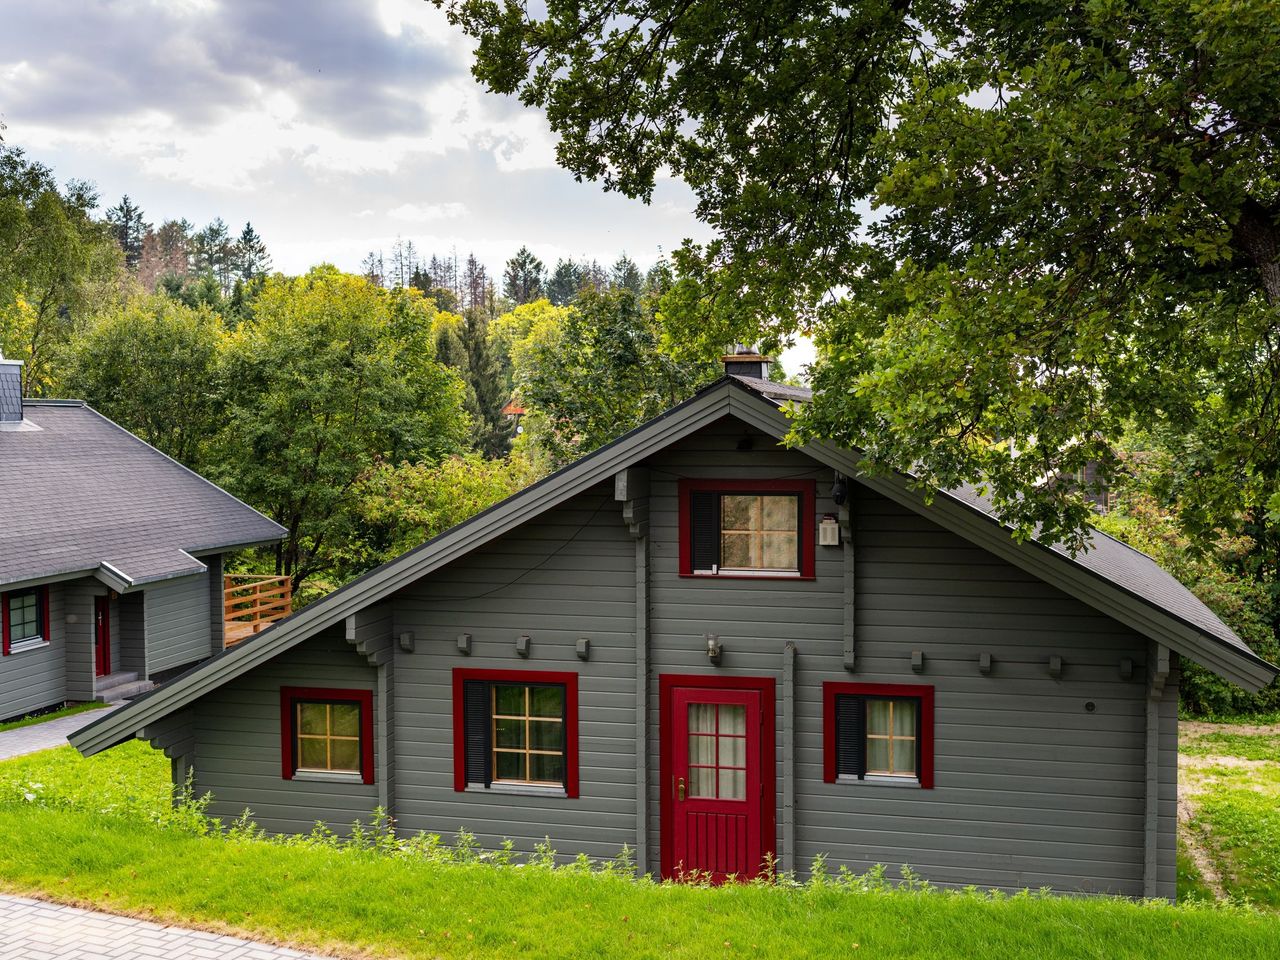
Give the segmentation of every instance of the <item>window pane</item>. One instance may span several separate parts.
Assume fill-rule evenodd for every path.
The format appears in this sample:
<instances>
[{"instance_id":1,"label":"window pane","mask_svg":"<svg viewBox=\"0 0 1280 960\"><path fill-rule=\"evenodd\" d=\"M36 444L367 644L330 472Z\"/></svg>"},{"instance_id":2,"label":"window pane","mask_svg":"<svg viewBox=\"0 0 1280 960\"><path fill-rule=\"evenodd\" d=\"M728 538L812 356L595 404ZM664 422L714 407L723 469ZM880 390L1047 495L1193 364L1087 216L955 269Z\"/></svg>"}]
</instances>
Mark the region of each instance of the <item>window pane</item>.
<instances>
[{"instance_id":1,"label":"window pane","mask_svg":"<svg viewBox=\"0 0 1280 960\"><path fill-rule=\"evenodd\" d=\"M531 716L550 717L559 717L563 715L564 692L563 687L531 687L530 692L530 712Z\"/></svg>"},{"instance_id":2,"label":"window pane","mask_svg":"<svg viewBox=\"0 0 1280 960\"><path fill-rule=\"evenodd\" d=\"M721 525L723 530L752 530L757 528L757 507L759 498L755 496L729 495L723 495L721 499L722 505L722 520Z\"/></svg>"},{"instance_id":3,"label":"window pane","mask_svg":"<svg viewBox=\"0 0 1280 960\"><path fill-rule=\"evenodd\" d=\"M733 770L721 769L719 773L719 795L721 799L742 800L746 798L746 770Z\"/></svg>"},{"instance_id":4,"label":"window pane","mask_svg":"<svg viewBox=\"0 0 1280 960\"><path fill-rule=\"evenodd\" d=\"M299 730L300 734L323 735L328 734L327 705L322 703L300 703L298 707L299 715Z\"/></svg>"},{"instance_id":5,"label":"window pane","mask_svg":"<svg viewBox=\"0 0 1280 960\"><path fill-rule=\"evenodd\" d=\"M912 739L894 739L893 744L893 773L914 774L916 769L915 761L916 751L916 741Z\"/></svg>"},{"instance_id":6,"label":"window pane","mask_svg":"<svg viewBox=\"0 0 1280 960\"><path fill-rule=\"evenodd\" d=\"M716 737L695 734L689 737L689 762L695 764L714 765L716 761L715 748Z\"/></svg>"},{"instance_id":7,"label":"window pane","mask_svg":"<svg viewBox=\"0 0 1280 960\"><path fill-rule=\"evenodd\" d=\"M764 529L773 531L786 530L793 531L797 529L798 523L798 498L794 496L767 496L762 498L763 506Z\"/></svg>"},{"instance_id":8,"label":"window pane","mask_svg":"<svg viewBox=\"0 0 1280 960\"><path fill-rule=\"evenodd\" d=\"M358 704L342 703L332 704L331 711L332 734L338 736L358 736L360 732L360 708Z\"/></svg>"},{"instance_id":9,"label":"window pane","mask_svg":"<svg viewBox=\"0 0 1280 960\"><path fill-rule=\"evenodd\" d=\"M529 725L530 748L540 750L562 750L564 725L559 721L548 721L530 720Z\"/></svg>"},{"instance_id":10,"label":"window pane","mask_svg":"<svg viewBox=\"0 0 1280 960\"><path fill-rule=\"evenodd\" d=\"M537 782L561 783L564 779L564 759L562 755L532 754L530 758L531 772L530 779Z\"/></svg>"},{"instance_id":11,"label":"window pane","mask_svg":"<svg viewBox=\"0 0 1280 960\"><path fill-rule=\"evenodd\" d=\"M716 706L712 704L690 704L688 711L688 728L691 733L715 733Z\"/></svg>"},{"instance_id":12,"label":"window pane","mask_svg":"<svg viewBox=\"0 0 1280 960\"><path fill-rule=\"evenodd\" d=\"M323 738L300 738L299 745L299 766L314 769L326 769L328 764L327 753L327 740Z\"/></svg>"},{"instance_id":13,"label":"window pane","mask_svg":"<svg viewBox=\"0 0 1280 960\"><path fill-rule=\"evenodd\" d=\"M723 734L745 734L746 730L745 705L722 705L719 709L719 732Z\"/></svg>"},{"instance_id":14,"label":"window pane","mask_svg":"<svg viewBox=\"0 0 1280 960\"><path fill-rule=\"evenodd\" d=\"M867 704L868 726L868 734L875 735L888 735L890 731L890 701L882 700L869 700Z\"/></svg>"},{"instance_id":15,"label":"window pane","mask_svg":"<svg viewBox=\"0 0 1280 960\"><path fill-rule=\"evenodd\" d=\"M502 748L512 748L523 749L525 745L525 721L521 719L496 719L495 724L495 747Z\"/></svg>"},{"instance_id":16,"label":"window pane","mask_svg":"<svg viewBox=\"0 0 1280 960\"><path fill-rule=\"evenodd\" d=\"M867 772L889 773L889 741L885 739L867 739Z\"/></svg>"},{"instance_id":17,"label":"window pane","mask_svg":"<svg viewBox=\"0 0 1280 960\"><path fill-rule=\"evenodd\" d=\"M716 794L716 770L712 768L691 768L689 772L688 787L688 796L692 798L714 798Z\"/></svg>"},{"instance_id":18,"label":"window pane","mask_svg":"<svg viewBox=\"0 0 1280 960\"><path fill-rule=\"evenodd\" d=\"M39 635L37 591L27 591L26 592L10 594L9 603L9 617L10 639L14 641L32 638Z\"/></svg>"},{"instance_id":19,"label":"window pane","mask_svg":"<svg viewBox=\"0 0 1280 960\"><path fill-rule=\"evenodd\" d=\"M894 701L893 718L893 731L896 736L903 736L914 737L916 730L916 715L915 702L910 700Z\"/></svg>"},{"instance_id":20,"label":"window pane","mask_svg":"<svg viewBox=\"0 0 1280 960\"><path fill-rule=\"evenodd\" d=\"M745 738L729 737L720 737L719 742L719 765L724 766L741 767L745 766L746 743Z\"/></svg>"},{"instance_id":21,"label":"window pane","mask_svg":"<svg viewBox=\"0 0 1280 960\"><path fill-rule=\"evenodd\" d=\"M754 566L752 554L752 547L756 537L750 534L726 533L722 535L720 566L727 568L750 568Z\"/></svg>"},{"instance_id":22,"label":"window pane","mask_svg":"<svg viewBox=\"0 0 1280 960\"><path fill-rule=\"evenodd\" d=\"M360 770L359 753L359 742L354 740L333 739L331 743L331 769L338 770Z\"/></svg>"},{"instance_id":23,"label":"window pane","mask_svg":"<svg viewBox=\"0 0 1280 960\"><path fill-rule=\"evenodd\" d=\"M797 536L793 533L779 534L777 532L763 535L763 552L761 566L768 569L776 569L793 570L798 568Z\"/></svg>"},{"instance_id":24,"label":"window pane","mask_svg":"<svg viewBox=\"0 0 1280 960\"><path fill-rule=\"evenodd\" d=\"M494 714L525 716L525 695L527 688L523 686L498 685L494 686Z\"/></svg>"},{"instance_id":25,"label":"window pane","mask_svg":"<svg viewBox=\"0 0 1280 960\"><path fill-rule=\"evenodd\" d=\"M525 780L525 761L526 755L522 753L494 752L494 778L500 780Z\"/></svg>"}]
</instances>

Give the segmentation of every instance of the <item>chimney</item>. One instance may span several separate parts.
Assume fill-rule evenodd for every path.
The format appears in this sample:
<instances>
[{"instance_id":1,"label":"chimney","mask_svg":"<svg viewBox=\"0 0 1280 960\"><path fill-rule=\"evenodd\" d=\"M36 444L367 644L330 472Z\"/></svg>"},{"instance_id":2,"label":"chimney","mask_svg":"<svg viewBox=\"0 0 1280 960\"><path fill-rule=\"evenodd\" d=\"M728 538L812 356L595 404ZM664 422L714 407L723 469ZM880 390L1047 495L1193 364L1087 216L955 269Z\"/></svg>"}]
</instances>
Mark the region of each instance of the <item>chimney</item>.
<instances>
[{"instance_id":1,"label":"chimney","mask_svg":"<svg viewBox=\"0 0 1280 960\"><path fill-rule=\"evenodd\" d=\"M0 351L0 424L21 422L23 418L21 376L22 361L5 359Z\"/></svg>"},{"instance_id":2,"label":"chimney","mask_svg":"<svg viewBox=\"0 0 1280 960\"><path fill-rule=\"evenodd\" d=\"M753 378L763 380L768 380L771 358L762 355L742 344L735 344L732 352L721 357L726 375Z\"/></svg>"}]
</instances>

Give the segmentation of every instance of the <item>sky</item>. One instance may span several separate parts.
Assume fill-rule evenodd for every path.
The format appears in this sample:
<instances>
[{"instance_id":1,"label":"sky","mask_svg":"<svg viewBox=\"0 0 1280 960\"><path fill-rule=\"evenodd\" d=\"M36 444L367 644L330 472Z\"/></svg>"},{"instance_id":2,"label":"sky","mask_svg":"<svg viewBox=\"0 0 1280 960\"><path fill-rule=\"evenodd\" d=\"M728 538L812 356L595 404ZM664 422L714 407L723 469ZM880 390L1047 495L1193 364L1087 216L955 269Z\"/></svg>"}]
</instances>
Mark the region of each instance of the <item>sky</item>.
<instances>
[{"instance_id":1,"label":"sky","mask_svg":"<svg viewBox=\"0 0 1280 960\"><path fill-rule=\"evenodd\" d=\"M551 267L559 257L594 258L609 264L625 251L644 268L687 238L706 240L711 232L693 216L694 196L679 180L661 180L650 205L605 192L595 183L579 183L555 164L555 141L541 112L483 90L470 74L471 43L426 0L99 0L41 0L37 4L7 0L0 40L0 116L6 141L52 167L59 179L81 178L96 183L105 208L127 193L153 224L181 216L200 226L221 215L235 233L248 220L267 243L275 269L294 274L323 261L354 271L370 250L389 252L398 237L411 239L422 253L474 252L494 273L524 243ZM804 348L783 358L789 369L808 359Z\"/></svg>"}]
</instances>

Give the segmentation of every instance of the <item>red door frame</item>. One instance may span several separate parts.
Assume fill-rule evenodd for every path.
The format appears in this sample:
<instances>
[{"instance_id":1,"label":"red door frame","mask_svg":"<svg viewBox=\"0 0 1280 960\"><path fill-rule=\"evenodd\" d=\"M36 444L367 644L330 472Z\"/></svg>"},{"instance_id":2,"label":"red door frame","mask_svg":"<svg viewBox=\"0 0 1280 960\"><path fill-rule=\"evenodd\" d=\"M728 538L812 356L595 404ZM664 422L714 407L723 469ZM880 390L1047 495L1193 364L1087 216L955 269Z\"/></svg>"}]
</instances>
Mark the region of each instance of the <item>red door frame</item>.
<instances>
[{"instance_id":1,"label":"red door frame","mask_svg":"<svg viewBox=\"0 0 1280 960\"><path fill-rule=\"evenodd\" d=\"M665 879L674 879L673 847L674 797L673 774L676 746L674 742L675 727L673 706L674 692L677 688L697 688L720 691L731 690L750 690L760 693L759 782L761 786L760 821L760 848L762 858L773 858L776 854L775 836L776 832L776 683L773 677L744 677L713 675L689 675L661 674L659 678L660 755L659 760L660 792L660 874Z\"/></svg>"},{"instance_id":2,"label":"red door frame","mask_svg":"<svg viewBox=\"0 0 1280 960\"><path fill-rule=\"evenodd\" d=\"M98 596L94 598L95 622L94 647L95 677L107 676L111 671L110 599L106 596Z\"/></svg>"}]
</instances>

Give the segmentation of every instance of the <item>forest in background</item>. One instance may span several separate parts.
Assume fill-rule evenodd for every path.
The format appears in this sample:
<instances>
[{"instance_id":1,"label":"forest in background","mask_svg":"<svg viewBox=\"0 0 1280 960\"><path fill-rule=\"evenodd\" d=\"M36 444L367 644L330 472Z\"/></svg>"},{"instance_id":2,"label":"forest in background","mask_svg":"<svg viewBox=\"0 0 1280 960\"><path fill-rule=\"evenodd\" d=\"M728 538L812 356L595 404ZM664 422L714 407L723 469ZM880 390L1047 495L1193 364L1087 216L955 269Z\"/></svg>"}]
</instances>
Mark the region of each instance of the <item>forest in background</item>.
<instances>
[{"instance_id":1,"label":"forest in background","mask_svg":"<svg viewBox=\"0 0 1280 960\"><path fill-rule=\"evenodd\" d=\"M51 170L15 147L0 144L0 351L24 362L25 390L32 397L77 397L281 523L290 533L279 551L243 558L242 564L293 576L298 597L312 599L449 527L683 400L720 376L719 350L673 334L703 289L696 277L680 276L665 259L644 272L626 255L610 265L562 260L550 268L521 245L496 278L474 255L419 251L410 239L368 254L356 275L322 264L297 277L273 272L268 243L247 223L237 232L219 219L201 228L183 219L149 223L141 206L128 196L105 209L88 181L58 182ZM1180 481L1195 466L1171 438L1133 427L1127 435L1116 508L1095 523L1155 557L1200 596L1264 657L1279 659L1273 547L1237 530L1190 537L1178 516ZM1194 710L1223 712L1275 708L1280 699L1274 686L1254 697L1192 668L1183 699ZM512 400L525 412L518 418L505 409Z\"/></svg>"}]
</instances>

